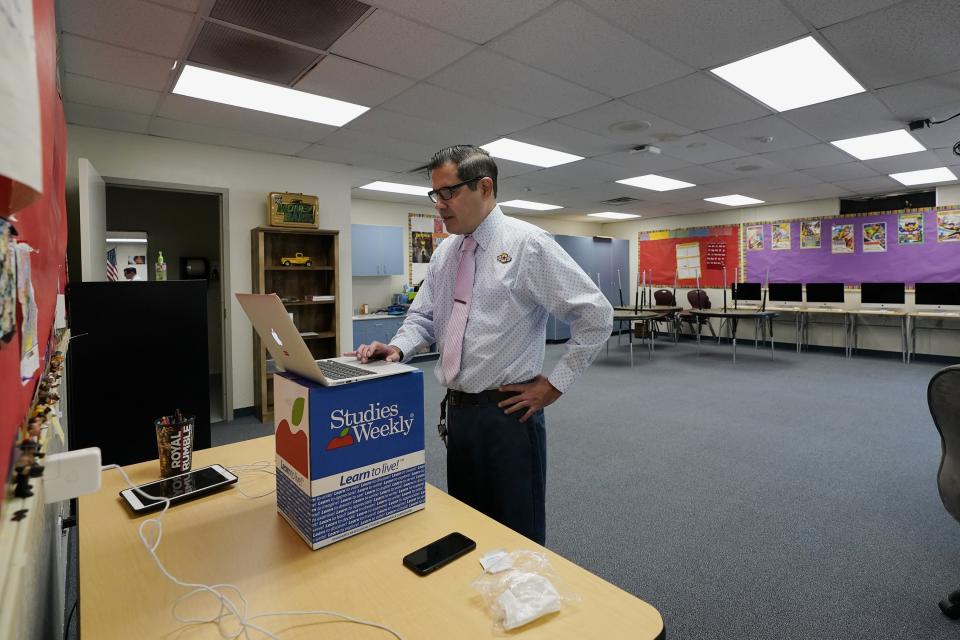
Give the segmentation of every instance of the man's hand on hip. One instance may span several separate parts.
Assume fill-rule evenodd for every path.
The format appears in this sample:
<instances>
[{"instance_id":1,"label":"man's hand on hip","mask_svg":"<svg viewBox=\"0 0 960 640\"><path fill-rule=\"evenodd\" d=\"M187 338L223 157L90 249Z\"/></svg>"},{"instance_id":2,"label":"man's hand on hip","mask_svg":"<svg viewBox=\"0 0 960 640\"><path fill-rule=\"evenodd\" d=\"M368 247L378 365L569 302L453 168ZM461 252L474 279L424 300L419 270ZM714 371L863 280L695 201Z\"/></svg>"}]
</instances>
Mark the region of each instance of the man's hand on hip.
<instances>
[{"instance_id":1,"label":"man's hand on hip","mask_svg":"<svg viewBox=\"0 0 960 640\"><path fill-rule=\"evenodd\" d=\"M375 341L370 344L361 344L355 351L345 352L343 356L355 356L360 362L365 363L371 360L385 360L389 362L398 362L401 358L401 351L396 347Z\"/></svg>"},{"instance_id":2,"label":"man's hand on hip","mask_svg":"<svg viewBox=\"0 0 960 640\"><path fill-rule=\"evenodd\" d=\"M514 392L518 394L498 403L498 407L506 408L505 413L510 414L526 409L519 422L525 422L532 414L556 401L563 394L553 386L545 376L541 374L534 378L532 382L524 384L514 384L501 386L498 390L502 392Z\"/></svg>"}]
</instances>

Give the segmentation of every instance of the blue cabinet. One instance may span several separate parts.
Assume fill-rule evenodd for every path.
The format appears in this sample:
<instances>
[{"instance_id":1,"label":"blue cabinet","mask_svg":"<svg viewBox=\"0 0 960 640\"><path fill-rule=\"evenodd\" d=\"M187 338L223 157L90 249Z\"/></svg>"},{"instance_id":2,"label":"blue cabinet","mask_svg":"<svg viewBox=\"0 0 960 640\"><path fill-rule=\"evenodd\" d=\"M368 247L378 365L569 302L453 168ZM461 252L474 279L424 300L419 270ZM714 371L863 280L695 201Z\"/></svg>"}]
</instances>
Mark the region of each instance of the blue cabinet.
<instances>
[{"instance_id":1,"label":"blue cabinet","mask_svg":"<svg viewBox=\"0 0 960 640\"><path fill-rule=\"evenodd\" d=\"M624 304L630 304L629 249L629 240L556 235L555 240L577 263L599 287L612 306L620 306L621 292ZM547 340L569 340L570 332L568 325L551 315L547 322Z\"/></svg>"},{"instance_id":2,"label":"blue cabinet","mask_svg":"<svg viewBox=\"0 0 960 640\"><path fill-rule=\"evenodd\" d=\"M360 320L353 320L353 348L355 349L361 344L369 344L374 341L379 341L386 344L390 341L397 332L405 319L403 316L393 317L385 317L387 316Z\"/></svg>"},{"instance_id":3,"label":"blue cabinet","mask_svg":"<svg viewBox=\"0 0 960 640\"><path fill-rule=\"evenodd\" d=\"M400 227L373 225L352 224L351 232L352 276L381 276L404 275L404 229Z\"/></svg>"}]
</instances>

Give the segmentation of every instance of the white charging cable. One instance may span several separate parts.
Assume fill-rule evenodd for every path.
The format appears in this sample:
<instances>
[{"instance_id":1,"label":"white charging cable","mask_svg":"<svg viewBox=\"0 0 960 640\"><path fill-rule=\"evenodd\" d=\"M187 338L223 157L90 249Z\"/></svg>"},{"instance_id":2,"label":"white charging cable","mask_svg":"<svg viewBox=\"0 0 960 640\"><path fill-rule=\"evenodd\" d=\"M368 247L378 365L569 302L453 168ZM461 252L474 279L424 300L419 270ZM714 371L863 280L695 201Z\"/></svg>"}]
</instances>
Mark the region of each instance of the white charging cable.
<instances>
[{"instance_id":1,"label":"white charging cable","mask_svg":"<svg viewBox=\"0 0 960 640\"><path fill-rule=\"evenodd\" d=\"M251 630L259 632L272 640L281 640L278 636L251 621L261 618L285 616L323 616L336 618L342 621L381 629L399 640L405 640L398 632L384 625L375 622L362 620L339 612L322 610L270 612L248 616L248 602L238 587L229 583L209 585L182 581L169 572L156 553L162 538L162 520L170 506L170 498L150 495L132 483L123 468L115 464L102 466L102 471L117 469L131 489L140 496L155 501L161 501L165 504L159 515L145 520L139 525L138 534L142 543L164 576L179 586L193 589L177 599L172 608L173 617L182 624L199 624L216 623L222 638L233 640L242 636L249 640ZM184 601L198 594L211 594L219 603L219 612L209 617L181 617L177 609ZM275 474L268 462L262 461L248 465L237 465L229 469L239 472L261 472ZM226 594L227 589L235 594L236 601ZM268 496L273 491L257 496L244 495L253 498ZM235 619L235 623L230 626L230 619ZM153 533L154 537L150 538L148 533Z\"/></svg>"},{"instance_id":2,"label":"white charging cable","mask_svg":"<svg viewBox=\"0 0 960 640\"><path fill-rule=\"evenodd\" d=\"M267 461L259 461L254 463L232 466L226 468L237 475L245 472L260 473L276 476L274 463ZM275 488L261 494L252 495L244 491L243 487L238 482L237 489L244 497L254 499L261 498L275 493Z\"/></svg>"}]
</instances>

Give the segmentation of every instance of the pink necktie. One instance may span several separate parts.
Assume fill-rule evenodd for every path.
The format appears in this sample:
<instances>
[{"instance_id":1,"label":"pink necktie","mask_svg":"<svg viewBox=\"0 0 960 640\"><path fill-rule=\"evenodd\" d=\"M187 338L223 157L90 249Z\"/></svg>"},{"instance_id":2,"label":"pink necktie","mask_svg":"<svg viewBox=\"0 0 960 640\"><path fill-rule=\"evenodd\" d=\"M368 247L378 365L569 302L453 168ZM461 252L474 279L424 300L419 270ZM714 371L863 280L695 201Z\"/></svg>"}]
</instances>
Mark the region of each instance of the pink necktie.
<instances>
[{"instance_id":1,"label":"pink necktie","mask_svg":"<svg viewBox=\"0 0 960 640\"><path fill-rule=\"evenodd\" d=\"M454 292L454 302L449 321L446 328L442 358L441 369L448 386L460 370L464 334L471 304L472 293L475 271L475 251L477 244L475 239L471 236L465 236L460 249L460 257Z\"/></svg>"}]
</instances>

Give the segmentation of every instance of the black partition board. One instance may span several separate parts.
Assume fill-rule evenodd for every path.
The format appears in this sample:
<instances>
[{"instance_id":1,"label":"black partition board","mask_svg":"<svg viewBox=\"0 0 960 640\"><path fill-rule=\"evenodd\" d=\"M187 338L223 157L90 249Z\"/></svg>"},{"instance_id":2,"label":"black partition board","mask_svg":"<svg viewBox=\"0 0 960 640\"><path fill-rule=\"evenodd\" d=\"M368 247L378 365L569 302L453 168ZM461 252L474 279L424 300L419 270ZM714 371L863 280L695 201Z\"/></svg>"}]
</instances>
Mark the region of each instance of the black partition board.
<instances>
[{"instance_id":1,"label":"black partition board","mask_svg":"<svg viewBox=\"0 0 960 640\"><path fill-rule=\"evenodd\" d=\"M153 420L179 409L186 415L196 415L194 449L210 448L209 380L208 365L206 281L167 281L163 282L114 282L72 283L66 291L72 340L68 354L68 421L70 449L100 446L103 464L130 464L158 458Z\"/></svg>"}]
</instances>

